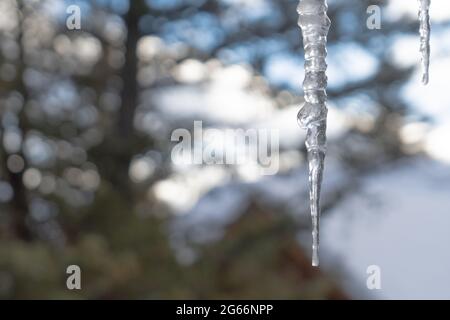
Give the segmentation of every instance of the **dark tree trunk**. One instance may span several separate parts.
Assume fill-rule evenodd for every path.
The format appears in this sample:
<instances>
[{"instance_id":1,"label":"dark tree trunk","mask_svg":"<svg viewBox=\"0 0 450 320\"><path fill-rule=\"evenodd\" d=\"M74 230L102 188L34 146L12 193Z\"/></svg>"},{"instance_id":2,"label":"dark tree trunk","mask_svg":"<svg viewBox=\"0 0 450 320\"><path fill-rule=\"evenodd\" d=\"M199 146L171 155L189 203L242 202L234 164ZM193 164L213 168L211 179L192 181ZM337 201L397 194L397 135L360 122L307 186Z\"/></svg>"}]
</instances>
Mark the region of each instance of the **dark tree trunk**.
<instances>
[{"instance_id":1,"label":"dark tree trunk","mask_svg":"<svg viewBox=\"0 0 450 320\"><path fill-rule=\"evenodd\" d=\"M124 196L130 195L129 190L129 182L128 171L131 160L136 148L135 144L134 129L134 118L139 96L139 86L137 80L138 65L137 50L138 41L140 37L139 26L139 19L146 10L145 3L141 0L132 0L129 9L124 18L127 29L127 37L125 45L125 62L121 71L121 75L123 82L123 88L121 96L122 103L118 115L116 132L113 136L115 141L110 141L113 151L115 159L115 164L113 182L121 191Z\"/></svg>"},{"instance_id":2,"label":"dark tree trunk","mask_svg":"<svg viewBox=\"0 0 450 320\"><path fill-rule=\"evenodd\" d=\"M139 31L138 24L140 15L141 5L140 0L130 1L130 7L128 12L125 17L125 23L127 27L126 51L125 56L125 63L122 70L122 77L124 85L121 97L122 99L122 105L119 112L118 125L118 131L122 139L127 139L133 134L133 123L135 111L137 105L138 99L137 66L138 62L136 52L137 54L137 43L139 39Z\"/></svg>"},{"instance_id":3,"label":"dark tree trunk","mask_svg":"<svg viewBox=\"0 0 450 320\"><path fill-rule=\"evenodd\" d=\"M12 222L13 226L14 234L20 239L25 241L29 241L33 240L33 234L28 224L27 225L28 207L26 193L25 189L22 182L22 173L10 173L9 177L9 181L14 191L14 195L12 200L13 212Z\"/></svg>"},{"instance_id":4,"label":"dark tree trunk","mask_svg":"<svg viewBox=\"0 0 450 320\"><path fill-rule=\"evenodd\" d=\"M5 172L8 172L9 183L13 189L12 207L13 211L12 222L13 233L19 238L26 241L30 241L34 238L32 230L27 222L28 210L29 212L27 195L25 186L23 184L23 171L16 173L10 172L6 165L6 163L8 156L5 151L4 156L4 166ZM18 116L19 120L19 124L18 125L24 137L28 123L24 110L29 97L27 89L23 81L23 76L25 69L25 57L23 39L23 23L25 12L23 3L19 2L19 9L22 15L21 16L20 29L17 40L20 48L19 62L17 76L16 80L17 84L17 91L22 95L24 105ZM25 157L20 149L16 154L25 160Z\"/></svg>"}]
</instances>

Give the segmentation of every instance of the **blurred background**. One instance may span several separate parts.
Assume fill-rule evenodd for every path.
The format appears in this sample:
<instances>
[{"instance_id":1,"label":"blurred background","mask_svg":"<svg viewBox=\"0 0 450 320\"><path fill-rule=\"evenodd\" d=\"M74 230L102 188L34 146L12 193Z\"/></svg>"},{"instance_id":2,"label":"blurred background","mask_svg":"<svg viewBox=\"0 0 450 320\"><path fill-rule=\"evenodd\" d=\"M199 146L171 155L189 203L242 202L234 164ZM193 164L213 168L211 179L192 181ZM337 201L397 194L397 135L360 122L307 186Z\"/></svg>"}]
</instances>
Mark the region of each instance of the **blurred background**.
<instances>
[{"instance_id":1,"label":"blurred background","mask_svg":"<svg viewBox=\"0 0 450 320\"><path fill-rule=\"evenodd\" d=\"M328 145L322 200L320 269L310 267L311 228L303 130L298 127L295 116L303 102L303 52L295 0L109 0L75 1L53 0L1 0L0 13L0 298L126 299L223 298L349 299L356 298L450 298L450 146L450 98L448 91L450 68L450 4L445 0L432 0L431 9L432 28L430 82L425 88L420 82L417 1L328 0L331 23L328 47L329 108ZM173 129L193 130L195 120L202 120L204 128L235 129L267 128L279 132L278 172L274 175L261 175L256 162L236 165L177 165L171 158ZM66 267L73 264L80 266L82 290L66 289ZM369 265L378 265L381 271L381 290L368 290L366 283ZM366 24L369 4L381 7L381 29L369 30ZM69 30L67 8L74 4L80 9L80 29ZM215 152L241 152L243 146L233 143L222 143Z\"/></svg>"}]
</instances>

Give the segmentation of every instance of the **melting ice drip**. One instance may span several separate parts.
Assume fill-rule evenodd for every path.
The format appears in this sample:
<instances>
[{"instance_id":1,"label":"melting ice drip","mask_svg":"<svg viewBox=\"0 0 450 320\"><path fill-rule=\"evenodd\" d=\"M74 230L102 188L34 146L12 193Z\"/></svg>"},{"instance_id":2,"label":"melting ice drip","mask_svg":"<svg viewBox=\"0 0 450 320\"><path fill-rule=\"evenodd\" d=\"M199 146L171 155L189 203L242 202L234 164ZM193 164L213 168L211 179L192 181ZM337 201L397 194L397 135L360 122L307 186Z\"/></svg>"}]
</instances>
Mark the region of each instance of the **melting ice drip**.
<instances>
[{"instance_id":1,"label":"melting ice drip","mask_svg":"<svg viewBox=\"0 0 450 320\"><path fill-rule=\"evenodd\" d=\"M420 27L419 31L420 35L420 51L421 55L422 75L422 82L425 86L428 83L429 79L430 50L430 19L429 14L430 0L419 0L419 15Z\"/></svg>"},{"instance_id":2,"label":"melting ice drip","mask_svg":"<svg viewBox=\"0 0 450 320\"><path fill-rule=\"evenodd\" d=\"M305 128L307 131L305 144L308 152L310 197L310 205L312 220L312 236L313 240L312 249L312 266L319 266L319 259L318 252L319 248L320 194L324 165L324 161L326 149L326 127L327 109L326 104L327 96L326 92L327 80L326 72L327 66L325 59L327 54L326 47L327 36L331 23L327 15L328 6L326 0L300 0L297 10L299 17L298 23L302 31L305 60L305 78L303 84L305 103L298 114L298 121L301 127Z\"/></svg>"}]
</instances>

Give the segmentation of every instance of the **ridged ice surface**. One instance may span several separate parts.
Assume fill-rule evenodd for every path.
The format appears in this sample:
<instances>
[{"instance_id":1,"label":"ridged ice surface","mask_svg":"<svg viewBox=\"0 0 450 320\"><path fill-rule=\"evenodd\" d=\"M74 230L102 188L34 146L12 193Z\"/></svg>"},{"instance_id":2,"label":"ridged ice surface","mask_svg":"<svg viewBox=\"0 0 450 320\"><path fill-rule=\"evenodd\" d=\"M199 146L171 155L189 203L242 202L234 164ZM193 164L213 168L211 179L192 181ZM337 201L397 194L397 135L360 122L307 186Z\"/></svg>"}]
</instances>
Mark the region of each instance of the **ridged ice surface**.
<instances>
[{"instance_id":1,"label":"ridged ice surface","mask_svg":"<svg viewBox=\"0 0 450 320\"><path fill-rule=\"evenodd\" d=\"M324 161L326 149L326 127L327 109L326 104L327 96L326 92L327 80L326 72L327 66L325 59L327 54L326 47L327 37L331 22L327 15L328 6L326 0L300 0L297 10L299 17L298 23L302 31L305 60L305 78L303 84L305 103L298 114L298 120L300 125L307 130L306 139L305 144L308 152L310 195L310 205L312 220L312 236L313 240L312 249L312 266L319 266L319 255L318 257L319 243L320 201L320 194L324 165Z\"/></svg>"},{"instance_id":2,"label":"ridged ice surface","mask_svg":"<svg viewBox=\"0 0 450 320\"><path fill-rule=\"evenodd\" d=\"M426 85L429 80L429 75L430 53L430 18L429 14L430 0L419 0L419 18L420 26L419 30L420 36L420 51L421 55L422 75L422 83Z\"/></svg>"}]
</instances>

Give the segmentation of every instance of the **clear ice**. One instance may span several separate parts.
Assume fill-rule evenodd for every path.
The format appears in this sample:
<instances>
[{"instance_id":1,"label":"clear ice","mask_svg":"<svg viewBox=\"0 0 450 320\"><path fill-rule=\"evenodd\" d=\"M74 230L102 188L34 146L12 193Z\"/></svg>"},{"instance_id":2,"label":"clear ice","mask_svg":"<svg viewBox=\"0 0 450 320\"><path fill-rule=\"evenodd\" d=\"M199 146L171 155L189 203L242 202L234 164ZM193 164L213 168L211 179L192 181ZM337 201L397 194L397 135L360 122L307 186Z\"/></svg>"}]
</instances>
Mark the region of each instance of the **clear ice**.
<instances>
[{"instance_id":1,"label":"clear ice","mask_svg":"<svg viewBox=\"0 0 450 320\"><path fill-rule=\"evenodd\" d=\"M422 82L425 86L428 83L429 79L430 50L430 18L429 14L430 0L419 0L419 16L420 26L419 30L420 36L420 51L421 55L422 75Z\"/></svg>"},{"instance_id":2,"label":"clear ice","mask_svg":"<svg viewBox=\"0 0 450 320\"><path fill-rule=\"evenodd\" d=\"M305 102L298 114L298 121L301 127L307 130L305 145L308 153L309 171L310 205L312 221L312 266L319 266L319 233L320 211L320 195L326 148L326 127L327 109L326 104L327 96L326 92L327 80L326 72L327 66L325 59L327 54L326 46L327 36L331 23L327 15L328 6L326 0L300 0L297 9L299 16L298 23L302 32L305 60L305 78L303 84L304 96Z\"/></svg>"}]
</instances>

